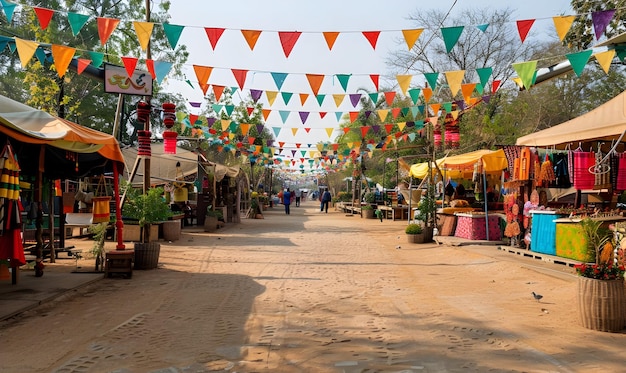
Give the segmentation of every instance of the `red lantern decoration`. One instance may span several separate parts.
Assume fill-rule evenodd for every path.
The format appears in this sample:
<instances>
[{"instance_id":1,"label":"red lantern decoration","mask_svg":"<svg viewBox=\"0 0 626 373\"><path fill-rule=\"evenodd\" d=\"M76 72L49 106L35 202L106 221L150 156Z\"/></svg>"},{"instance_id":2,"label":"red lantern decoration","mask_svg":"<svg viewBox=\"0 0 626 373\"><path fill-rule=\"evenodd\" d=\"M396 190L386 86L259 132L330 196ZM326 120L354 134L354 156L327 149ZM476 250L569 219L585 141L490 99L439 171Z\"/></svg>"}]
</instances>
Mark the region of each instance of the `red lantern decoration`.
<instances>
[{"instance_id":1,"label":"red lantern decoration","mask_svg":"<svg viewBox=\"0 0 626 373\"><path fill-rule=\"evenodd\" d=\"M151 156L151 132L146 130L138 130L138 156L149 157Z\"/></svg>"},{"instance_id":2,"label":"red lantern decoration","mask_svg":"<svg viewBox=\"0 0 626 373\"><path fill-rule=\"evenodd\" d=\"M151 109L151 105L148 103L144 101L139 101L137 105L136 116L137 114L137 121L144 124L148 122Z\"/></svg>"},{"instance_id":3,"label":"red lantern decoration","mask_svg":"<svg viewBox=\"0 0 626 373\"><path fill-rule=\"evenodd\" d=\"M177 133L173 131L165 131L163 133L164 149L164 153L167 154L176 154L177 138Z\"/></svg>"},{"instance_id":4,"label":"red lantern decoration","mask_svg":"<svg viewBox=\"0 0 626 373\"><path fill-rule=\"evenodd\" d=\"M175 104L171 103L164 103L162 104L163 114L163 122L165 126L168 130L172 128L174 126L176 118L175 111Z\"/></svg>"}]
</instances>

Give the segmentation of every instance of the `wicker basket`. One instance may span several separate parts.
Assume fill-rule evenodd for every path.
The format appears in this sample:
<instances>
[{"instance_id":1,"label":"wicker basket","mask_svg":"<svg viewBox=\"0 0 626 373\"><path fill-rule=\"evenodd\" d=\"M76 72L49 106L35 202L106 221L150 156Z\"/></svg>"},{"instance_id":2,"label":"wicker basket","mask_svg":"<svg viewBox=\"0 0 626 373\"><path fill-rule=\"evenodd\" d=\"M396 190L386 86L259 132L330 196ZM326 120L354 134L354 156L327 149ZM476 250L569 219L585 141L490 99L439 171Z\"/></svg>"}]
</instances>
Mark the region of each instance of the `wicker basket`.
<instances>
[{"instance_id":1,"label":"wicker basket","mask_svg":"<svg viewBox=\"0 0 626 373\"><path fill-rule=\"evenodd\" d=\"M613 280L600 280L579 276L578 281L578 310L580 321L583 327L594 330L610 332L616 332L620 331L624 328L626 316L626 302L625 289L623 279Z\"/></svg>"}]
</instances>

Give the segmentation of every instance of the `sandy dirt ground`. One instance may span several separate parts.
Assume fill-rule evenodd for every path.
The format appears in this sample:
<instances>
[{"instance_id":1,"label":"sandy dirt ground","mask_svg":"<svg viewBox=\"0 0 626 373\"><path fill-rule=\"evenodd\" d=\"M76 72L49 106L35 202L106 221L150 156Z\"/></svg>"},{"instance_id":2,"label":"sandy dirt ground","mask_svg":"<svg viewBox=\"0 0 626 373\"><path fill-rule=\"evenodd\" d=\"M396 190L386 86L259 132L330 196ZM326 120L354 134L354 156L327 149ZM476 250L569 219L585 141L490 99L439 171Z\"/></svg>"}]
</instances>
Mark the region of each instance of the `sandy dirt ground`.
<instances>
[{"instance_id":1,"label":"sandy dirt ground","mask_svg":"<svg viewBox=\"0 0 626 373\"><path fill-rule=\"evenodd\" d=\"M608 372L625 371L626 334L594 332L579 326L576 311L576 277L568 267L508 253L491 246L408 245L404 232L405 222L359 218L331 210L328 214L320 213L315 202L306 202L286 216L280 205L265 213L265 219L246 220L209 234L193 229L173 243L162 242L159 269L134 272L132 279L115 278L103 279L0 324L0 372ZM545 296L539 303L531 296L532 290ZM84 268L93 265L85 258L78 263Z\"/></svg>"}]
</instances>

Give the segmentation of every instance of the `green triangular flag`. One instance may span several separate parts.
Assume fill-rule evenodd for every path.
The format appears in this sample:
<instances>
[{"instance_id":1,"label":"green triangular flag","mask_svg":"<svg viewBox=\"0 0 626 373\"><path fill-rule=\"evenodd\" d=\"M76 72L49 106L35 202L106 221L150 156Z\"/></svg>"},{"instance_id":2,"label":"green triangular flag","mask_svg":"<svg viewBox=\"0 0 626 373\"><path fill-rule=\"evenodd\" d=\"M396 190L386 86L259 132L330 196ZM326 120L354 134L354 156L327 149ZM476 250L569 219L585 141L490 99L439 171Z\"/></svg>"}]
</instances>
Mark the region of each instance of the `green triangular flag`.
<instances>
[{"instance_id":1,"label":"green triangular flag","mask_svg":"<svg viewBox=\"0 0 626 373\"><path fill-rule=\"evenodd\" d=\"M593 51L591 50L585 50L580 52L567 54L566 55L571 65L573 70L579 78L586 64L591 56Z\"/></svg>"},{"instance_id":2,"label":"green triangular flag","mask_svg":"<svg viewBox=\"0 0 626 373\"><path fill-rule=\"evenodd\" d=\"M46 54L42 47L38 47L35 52L35 55L38 60L41 63L39 64L45 65L47 55L46 57Z\"/></svg>"},{"instance_id":3,"label":"green triangular flag","mask_svg":"<svg viewBox=\"0 0 626 373\"><path fill-rule=\"evenodd\" d=\"M537 63L537 59L533 61L530 61L517 63L513 63L512 66L518 75L522 82L524 88L529 89L532 85L534 75Z\"/></svg>"},{"instance_id":4,"label":"green triangular flag","mask_svg":"<svg viewBox=\"0 0 626 373\"><path fill-rule=\"evenodd\" d=\"M80 31L87 21L89 20L90 16L76 13L68 12L67 15L69 24L70 24L71 29L74 36L77 36Z\"/></svg>"},{"instance_id":5,"label":"green triangular flag","mask_svg":"<svg viewBox=\"0 0 626 373\"><path fill-rule=\"evenodd\" d=\"M293 94L294 93L288 92L281 92L281 95L286 106L288 104Z\"/></svg>"},{"instance_id":6,"label":"green triangular flag","mask_svg":"<svg viewBox=\"0 0 626 373\"><path fill-rule=\"evenodd\" d=\"M282 120L282 122L284 125L287 119L290 114L290 111L288 111L280 110L279 113Z\"/></svg>"},{"instance_id":7,"label":"green triangular flag","mask_svg":"<svg viewBox=\"0 0 626 373\"><path fill-rule=\"evenodd\" d=\"M90 60L92 61L91 63L93 66L97 68L101 66L103 62L104 58L104 53L92 51L89 51Z\"/></svg>"},{"instance_id":8,"label":"green triangular flag","mask_svg":"<svg viewBox=\"0 0 626 373\"><path fill-rule=\"evenodd\" d=\"M444 109L447 113L451 113L452 109L452 102L443 102L442 105Z\"/></svg>"},{"instance_id":9,"label":"green triangular flag","mask_svg":"<svg viewBox=\"0 0 626 373\"><path fill-rule=\"evenodd\" d=\"M489 24L481 24L476 26L479 30L483 32L483 33L486 32L487 27L488 29Z\"/></svg>"},{"instance_id":10,"label":"green triangular flag","mask_svg":"<svg viewBox=\"0 0 626 373\"><path fill-rule=\"evenodd\" d=\"M231 116L232 112L233 114L234 109L234 105L225 105L226 112L228 116Z\"/></svg>"},{"instance_id":11,"label":"green triangular flag","mask_svg":"<svg viewBox=\"0 0 626 373\"><path fill-rule=\"evenodd\" d=\"M166 23L163 23L162 25L166 36L170 45L172 49L175 49L176 47L182 32L185 26Z\"/></svg>"},{"instance_id":12,"label":"green triangular flag","mask_svg":"<svg viewBox=\"0 0 626 373\"><path fill-rule=\"evenodd\" d=\"M431 73L424 73L424 75L426 79L429 84L429 86L433 91L436 89L437 83L438 78L439 74L438 72L435 72Z\"/></svg>"},{"instance_id":13,"label":"green triangular flag","mask_svg":"<svg viewBox=\"0 0 626 373\"><path fill-rule=\"evenodd\" d=\"M319 106L322 106L325 96L325 94L318 94L317 96L316 94L316 98Z\"/></svg>"},{"instance_id":14,"label":"green triangular flag","mask_svg":"<svg viewBox=\"0 0 626 373\"><path fill-rule=\"evenodd\" d=\"M480 95L482 95L484 91L484 88L482 84L478 83L477 83L475 87L476 92Z\"/></svg>"},{"instance_id":15,"label":"green triangular flag","mask_svg":"<svg viewBox=\"0 0 626 373\"><path fill-rule=\"evenodd\" d=\"M339 122L343 114L343 112L335 112L337 122L338 120Z\"/></svg>"},{"instance_id":16,"label":"green triangular flag","mask_svg":"<svg viewBox=\"0 0 626 373\"><path fill-rule=\"evenodd\" d=\"M417 106L420 113L421 114L423 115L424 114L425 106L426 105L419 105Z\"/></svg>"},{"instance_id":17,"label":"green triangular flag","mask_svg":"<svg viewBox=\"0 0 626 373\"><path fill-rule=\"evenodd\" d=\"M281 127L272 127L273 131L274 131L275 137L278 137L279 133L280 133Z\"/></svg>"},{"instance_id":18,"label":"green triangular flag","mask_svg":"<svg viewBox=\"0 0 626 373\"><path fill-rule=\"evenodd\" d=\"M414 105L417 104L421 90L420 88L411 88L413 89L409 89L408 92L411 98Z\"/></svg>"},{"instance_id":19,"label":"green triangular flag","mask_svg":"<svg viewBox=\"0 0 626 373\"><path fill-rule=\"evenodd\" d=\"M411 109L412 114L414 118L418 118L417 117L419 113L419 110L417 106L412 106Z\"/></svg>"},{"instance_id":20,"label":"green triangular flag","mask_svg":"<svg viewBox=\"0 0 626 373\"><path fill-rule=\"evenodd\" d=\"M442 35L444 40L444 45L445 43L447 53L449 53L454 46L457 42L465 26L456 26L452 27L441 28Z\"/></svg>"},{"instance_id":21,"label":"green triangular flag","mask_svg":"<svg viewBox=\"0 0 626 373\"><path fill-rule=\"evenodd\" d=\"M340 83L345 93L347 91L347 87L349 79L350 79L351 75L347 74L338 74L336 76Z\"/></svg>"},{"instance_id":22,"label":"green triangular flag","mask_svg":"<svg viewBox=\"0 0 626 373\"><path fill-rule=\"evenodd\" d=\"M12 22L12 18L17 4L11 3L6 1L2 1L2 8L4 12L9 24L13 23Z\"/></svg>"},{"instance_id":23,"label":"green triangular flag","mask_svg":"<svg viewBox=\"0 0 626 373\"><path fill-rule=\"evenodd\" d=\"M476 69L476 71L478 75L480 80L480 84L484 87L485 86L487 86L488 80L489 80L491 76L493 71L492 67L486 67L484 68L480 68Z\"/></svg>"},{"instance_id":24,"label":"green triangular flag","mask_svg":"<svg viewBox=\"0 0 626 373\"><path fill-rule=\"evenodd\" d=\"M401 113L403 117L406 117L407 116L409 112L409 108L408 107L404 107L401 109Z\"/></svg>"},{"instance_id":25,"label":"green triangular flag","mask_svg":"<svg viewBox=\"0 0 626 373\"><path fill-rule=\"evenodd\" d=\"M213 109L215 113L219 114L223 108L223 105L219 104L212 104L212 109Z\"/></svg>"},{"instance_id":26,"label":"green triangular flag","mask_svg":"<svg viewBox=\"0 0 626 373\"><path fill-rule=\"evenodd\" d=\"M368 94L373 103L376 104L378 102L379 94L378 92L374 93L370 93Z\"/></svg>"},{"instance_id":27,"label":"green triangular flag","mask_svg":"<svg viewBox=\"0 0 626 373\"><path fill-rule=\"evenodd\" d=\"M231 121L231 122L228 128L229 128L229 132L234 133L236 132L239 126L237 122L233 121Z\"/></svg>"}]
</instances>

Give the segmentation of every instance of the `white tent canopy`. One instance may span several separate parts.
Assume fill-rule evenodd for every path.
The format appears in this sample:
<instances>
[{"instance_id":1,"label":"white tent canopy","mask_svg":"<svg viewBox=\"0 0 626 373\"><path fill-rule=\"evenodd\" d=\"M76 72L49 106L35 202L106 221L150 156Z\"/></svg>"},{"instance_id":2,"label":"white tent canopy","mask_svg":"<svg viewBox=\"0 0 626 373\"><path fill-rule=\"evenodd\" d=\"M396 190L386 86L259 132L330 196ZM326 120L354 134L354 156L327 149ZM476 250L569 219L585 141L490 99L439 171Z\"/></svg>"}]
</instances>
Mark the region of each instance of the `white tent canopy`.
<instances>
[{"instance_id":1,"label":"white tent canopy","mask_svg":"<svg viewBox=\"0 0 626 373\"><path fill-rule=\"evenodd\" d=\"M555 126L518 138L515 144L521 146L544 147L554 146L558 148L564 148L569 145L575 148L577 143L581 142L600 141L611 141L620 137L626 130L626 91L593 110L576 118Z\"/></svg>"}]
</instances>

